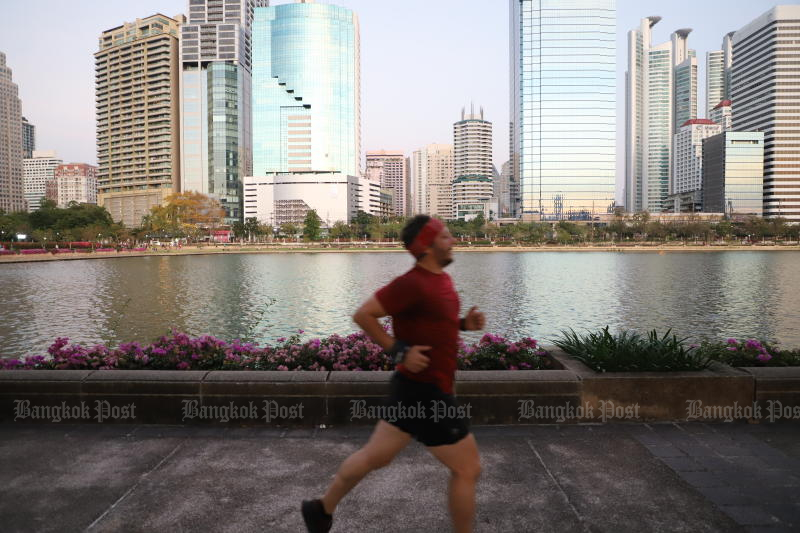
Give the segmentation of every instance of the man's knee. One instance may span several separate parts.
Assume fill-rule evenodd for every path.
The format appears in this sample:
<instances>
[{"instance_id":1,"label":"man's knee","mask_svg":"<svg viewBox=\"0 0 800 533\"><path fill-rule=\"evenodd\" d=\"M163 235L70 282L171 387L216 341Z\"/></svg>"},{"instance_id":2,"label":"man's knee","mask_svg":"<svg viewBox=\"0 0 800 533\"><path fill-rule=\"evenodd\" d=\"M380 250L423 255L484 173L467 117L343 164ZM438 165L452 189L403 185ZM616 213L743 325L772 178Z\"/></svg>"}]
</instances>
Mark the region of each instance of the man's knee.
<instances>
[{"instance_id":1,"label":"man's knee","mask_svg":"<svg viewBox=\"0 0 800 533\"><path fill-rule=\"evenodd\" d=\"M482 468L479 460L475 460L464 463L455 468L451 469L451 474L455 477L476 481L480 476Z\"/></svg>"}]
</instances>

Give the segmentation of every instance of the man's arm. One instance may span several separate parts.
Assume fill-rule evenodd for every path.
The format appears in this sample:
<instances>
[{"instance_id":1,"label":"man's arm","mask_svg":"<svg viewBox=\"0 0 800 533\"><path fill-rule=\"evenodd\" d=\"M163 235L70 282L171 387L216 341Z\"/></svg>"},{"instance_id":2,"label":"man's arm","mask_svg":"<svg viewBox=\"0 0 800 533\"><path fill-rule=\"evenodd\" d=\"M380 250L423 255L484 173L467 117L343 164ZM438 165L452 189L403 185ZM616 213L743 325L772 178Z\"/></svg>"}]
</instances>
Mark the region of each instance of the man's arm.
<instances>
[{"instance_id":1,"label":"man's arm","mask_svg":"<svg viewBox=\"0 0 800 533\"><path fill-rule=\"evenodd\" d=\"M353 316L354 322L360 326L365 333L387 351L394 345L395 341L383 328L378 319L388 315L376 297L374 295L357 310Z\"/></svg>"},{"instance_id":2,"label":"man's arm","mask_svg":"<svg viewBox=\"0 0 800 533\"><path fill-rule=\"evenodd\" d=\"M387 351L394 346L396 339L392 338L383 328L378 319L388 315L374 294L356 312L353 316L353 320L364 330L366 334ZM402 363L409 371L416 373L425 369L429 363L429 358L421 352L430 350L430 346L413 345L408 351Z\"/></svg>"}]
</instances>

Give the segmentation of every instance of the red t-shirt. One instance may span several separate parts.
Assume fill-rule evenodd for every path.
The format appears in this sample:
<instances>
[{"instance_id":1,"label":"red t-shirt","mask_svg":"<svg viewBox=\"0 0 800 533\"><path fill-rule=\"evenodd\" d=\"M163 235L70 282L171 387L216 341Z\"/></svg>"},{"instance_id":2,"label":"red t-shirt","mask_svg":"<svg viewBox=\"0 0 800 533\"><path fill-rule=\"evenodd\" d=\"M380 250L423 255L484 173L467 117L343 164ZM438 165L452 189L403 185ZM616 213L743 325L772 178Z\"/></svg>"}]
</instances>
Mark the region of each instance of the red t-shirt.
<instances>
[{"instance_id":1,"label":"red t-shirt","mask_svg":"<svg viewBox=\"0 0 800 533\"><path fill-rule=\"evenodd\" d=\"M396 368L405 376L416 381L435 384L445 393L452 394L457 357L459 328L459 315L460 303L451 278L447 273L436 274L417 265L405 274L395 279L389 284L376 292L376 297L384 309L392 318L393 328L395 337L410 345L430 345L431 349L423 353L430 358L429 367L418 373L412 373L401 364Z\"/></svg>"}]
</instances>

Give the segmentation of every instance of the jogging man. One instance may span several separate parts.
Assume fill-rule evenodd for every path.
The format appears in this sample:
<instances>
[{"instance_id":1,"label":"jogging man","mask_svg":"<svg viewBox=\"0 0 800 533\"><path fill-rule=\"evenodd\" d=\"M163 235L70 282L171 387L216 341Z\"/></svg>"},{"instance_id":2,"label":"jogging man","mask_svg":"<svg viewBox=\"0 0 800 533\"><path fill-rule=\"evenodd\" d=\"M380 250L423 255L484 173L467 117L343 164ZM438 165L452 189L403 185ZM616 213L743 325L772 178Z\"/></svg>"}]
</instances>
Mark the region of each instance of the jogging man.
<instances>
[{"instance_id":1,"label":"jogging man","mask_svg":"<svg viewBox=\"0 0 800 533\"><path fill-rule=\"evenodd\" d=\"M353 320L393 357L397 366L392 377L386 407L424 406L426 416L389 417L378 422L367 444L344 461L323 498L302 502L302 513L309 533L328 532L332 524L332 515L340 500L370 472L388 465L399 452L414 438L426 446L430 453L450 469L449 508L456 533L472 532L475 509L475 487L481 468L476 442L469 429L463 406L459 406L453 394L453 384L456 367L458 330L478 330L483 328L486 317L473 306L464 318L459 319L459 300L450 276L442 270L452 262L453 237L442 222L426 215L418 215L404 227L402 237L406 248L417 260L413 268L378 291L357 310ZM391 315L395 339L384 330L378 319L387 315ZM449 413L458 412L458 416L441 418L433 415L434 407L446 406Z\"/></svg>"}]
</instances>

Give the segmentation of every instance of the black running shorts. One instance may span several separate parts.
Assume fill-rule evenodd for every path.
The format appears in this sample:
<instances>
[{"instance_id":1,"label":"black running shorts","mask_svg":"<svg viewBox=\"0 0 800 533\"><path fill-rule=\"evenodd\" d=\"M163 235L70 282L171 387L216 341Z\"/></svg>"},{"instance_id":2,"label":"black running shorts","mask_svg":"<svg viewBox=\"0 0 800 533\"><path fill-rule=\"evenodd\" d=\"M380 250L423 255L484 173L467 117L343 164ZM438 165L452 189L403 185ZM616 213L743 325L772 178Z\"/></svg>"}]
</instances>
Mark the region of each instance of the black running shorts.
<instances>
[{"instance_id":1,"label":"black running shorts","mask_svg":"<svg viewBox=\"0 0 800 533\"><path fill-rule=\"evenodd\" d=\"M426 446L437 446L453 444L461 440L469 434L469 425L470 411L469 406L463 406L458 403L454 395L444 393L435 384L417 382L396 371L391 378L389 395L385 402L382 419L404 431Z\"/></svg>"}]
</instances>

